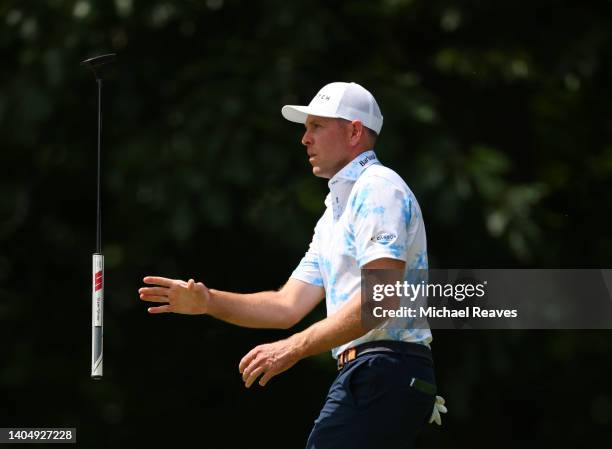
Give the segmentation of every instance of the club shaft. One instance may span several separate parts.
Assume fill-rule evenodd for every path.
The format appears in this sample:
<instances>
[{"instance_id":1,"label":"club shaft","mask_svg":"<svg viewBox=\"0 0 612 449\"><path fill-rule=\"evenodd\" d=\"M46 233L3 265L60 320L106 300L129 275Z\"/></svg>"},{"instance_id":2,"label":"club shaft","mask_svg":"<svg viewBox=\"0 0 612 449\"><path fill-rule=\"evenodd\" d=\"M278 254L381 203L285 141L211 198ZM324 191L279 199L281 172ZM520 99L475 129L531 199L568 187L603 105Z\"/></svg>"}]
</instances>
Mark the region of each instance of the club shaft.
<instances>
[{"instance_id":1,"label":"club shaft","mask_svg":"<svg viewBox=\"0 0 612 449\"><path fill-rule=\"evenodd\" d=\"M101 143L102 121L101 107L102 97L102 80L97 77L98 93L98 125L97 148L97 221L96 244L96 253L101 254Z\"/></svg>"}]
</instances>

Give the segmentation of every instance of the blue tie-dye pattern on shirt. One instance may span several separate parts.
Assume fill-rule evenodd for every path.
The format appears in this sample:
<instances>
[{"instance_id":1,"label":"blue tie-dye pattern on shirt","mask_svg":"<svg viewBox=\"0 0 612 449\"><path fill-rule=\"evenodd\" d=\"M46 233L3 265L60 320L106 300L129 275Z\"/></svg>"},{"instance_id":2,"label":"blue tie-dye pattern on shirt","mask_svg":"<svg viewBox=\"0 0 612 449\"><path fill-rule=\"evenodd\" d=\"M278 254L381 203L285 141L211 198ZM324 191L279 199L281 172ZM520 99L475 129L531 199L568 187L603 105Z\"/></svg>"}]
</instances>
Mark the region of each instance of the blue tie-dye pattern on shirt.
<instances>
[{"instance_id":1,"label":"blue tie-dye pattern on shirt","mask_svg":"<svg viewBox=\"0 0 612 449\"><path fill-rule=\"evenodd\" d=\"M406 197L404 203L404 208L403 212L404 218L405 223L410 223L412 219L412 198L410 197Z\"/></svg>"},{"instance_id":2,"label":"blue tie-dye pattern on shirt","mask_svg":"<svg viewBox=\"0 0 612 449\"><path fill-rule=\"evenodd\" d=\"M415 270L416 269L427 269L428 267L427 251L420 251L416 256L412 263L409 265L409 269Z\"/></svg>"},{"instance_id":3,"label":"blue tie-dye pattern on shirt","mask_svg":"<svg viewBox=\"0 0 612 449\"><path fill-rule=\"evenodd\" d=\"M353 200L351 203L351 208L360 216L364 218L370 213L370 205L368 199L372 191L372 186L368 185L364 185L359 191L353 198Z\"/></svg>"},{"instance_id":4,"label":"blue tie-dye pattern on shirt","mask_svg":"<svg viewBox=\"0 0 612 449\"><path fill-rule=\"evenodd\" d=\"M311 247L291 276L306 282L321 281L326 293L327 315L333 315L344 304L360 291L361 266L379 258L388 257L405 261L407 268L427 268L426 236L418 202L408 187L398 175L378 162L373 151L368 151L359 156L340 171L329 182L330 193L325 200L326 210L316 227ZM427 345L431 340L431 332L427 329L376 329L353 341L333 349L332 353L334 357L344 349L366 341L388 339L417 342ZM315 274L312 270L316 264L320 272ZM381 235L388 238L376 238ZM408 327L410 322L404 321Z\"/></svg>"}]
</instances>

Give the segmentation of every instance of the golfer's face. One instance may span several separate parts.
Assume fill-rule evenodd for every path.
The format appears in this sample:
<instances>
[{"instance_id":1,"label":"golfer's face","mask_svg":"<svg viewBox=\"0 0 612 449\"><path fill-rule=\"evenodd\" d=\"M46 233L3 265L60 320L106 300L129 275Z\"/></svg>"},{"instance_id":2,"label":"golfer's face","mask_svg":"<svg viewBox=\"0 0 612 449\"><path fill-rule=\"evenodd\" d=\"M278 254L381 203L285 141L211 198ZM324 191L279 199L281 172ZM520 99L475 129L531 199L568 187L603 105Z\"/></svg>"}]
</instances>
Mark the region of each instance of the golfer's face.
<instances>
[{"instance_id":1,"label":"golfer's face","mask_svg":"<svg viewBox=\"0 0 612 449\"><path fill-rule=\"evenodd\" d=\"M336 173L350 161L350 156L347 147L347 125L343 120L314 116L309 116L305 124L306 130L302 139L302 144L306 146L309 161L313 168L313 174L318 177L329 178L333 177Z\"/></svg>"}]
</instances>

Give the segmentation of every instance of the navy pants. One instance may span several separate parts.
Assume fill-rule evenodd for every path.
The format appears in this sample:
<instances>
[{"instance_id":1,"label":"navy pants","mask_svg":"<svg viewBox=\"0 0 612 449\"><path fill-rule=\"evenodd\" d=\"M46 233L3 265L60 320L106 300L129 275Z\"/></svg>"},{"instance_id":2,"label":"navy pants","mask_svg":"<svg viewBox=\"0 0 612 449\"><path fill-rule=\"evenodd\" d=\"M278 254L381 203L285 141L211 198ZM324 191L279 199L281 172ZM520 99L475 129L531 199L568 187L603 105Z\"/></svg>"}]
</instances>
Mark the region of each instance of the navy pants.
<instances>
[{"instance_id":1,"label":"navy pants","mask_svg":"<svg viewBox=\"0 0 612 449\"><path fill-rule=\"evenodd\" d=\"M417 435L430 418L435 400L435 394L424 392L410 385L413 377L435 385L432 358L397 353L377 352L363 354L345 366L339 373L330 389L324 405L307 441L306 449L350 449L391 448L395 449L412 448Z\"/></svg>"}]
</instances>

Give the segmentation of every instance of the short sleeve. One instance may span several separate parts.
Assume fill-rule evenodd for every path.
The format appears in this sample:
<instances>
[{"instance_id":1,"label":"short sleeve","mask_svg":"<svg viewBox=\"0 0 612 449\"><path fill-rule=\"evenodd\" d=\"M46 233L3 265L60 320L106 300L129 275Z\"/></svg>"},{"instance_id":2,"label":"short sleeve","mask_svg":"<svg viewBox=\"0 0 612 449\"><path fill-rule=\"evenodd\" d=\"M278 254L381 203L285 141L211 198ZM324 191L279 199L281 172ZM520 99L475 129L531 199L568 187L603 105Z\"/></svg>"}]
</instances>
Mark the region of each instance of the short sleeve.
<instances>
[{"instance_id":1,"label":"short sleeve","mask_svg":"<svg viewBox=\"0 0 612 449\"><path fill-rule=\"evenodd\" d=\"M324 286L319 264L319 244L318 231L320 220L315 228L312 240L307 251L296 268L293 272L290 277L311 284L318 286Z\"/></svg>"},{"instance_id":2,"label":"short sleeve","mask_svg":"<svg viewBox=\"0 0 612 449\"><path fill-rule=\"evenodd\" d=\"M351 226L354 236L355 257L360 267L374 260L381 258L389 258L407 261L408 257L408 251L415 238L415 230L419 217L414 212L414 199L408 188L404 189L381 177L372 177L362 184L358 186L350 203L351 207Z\"/></svg>"}]
</instances>

